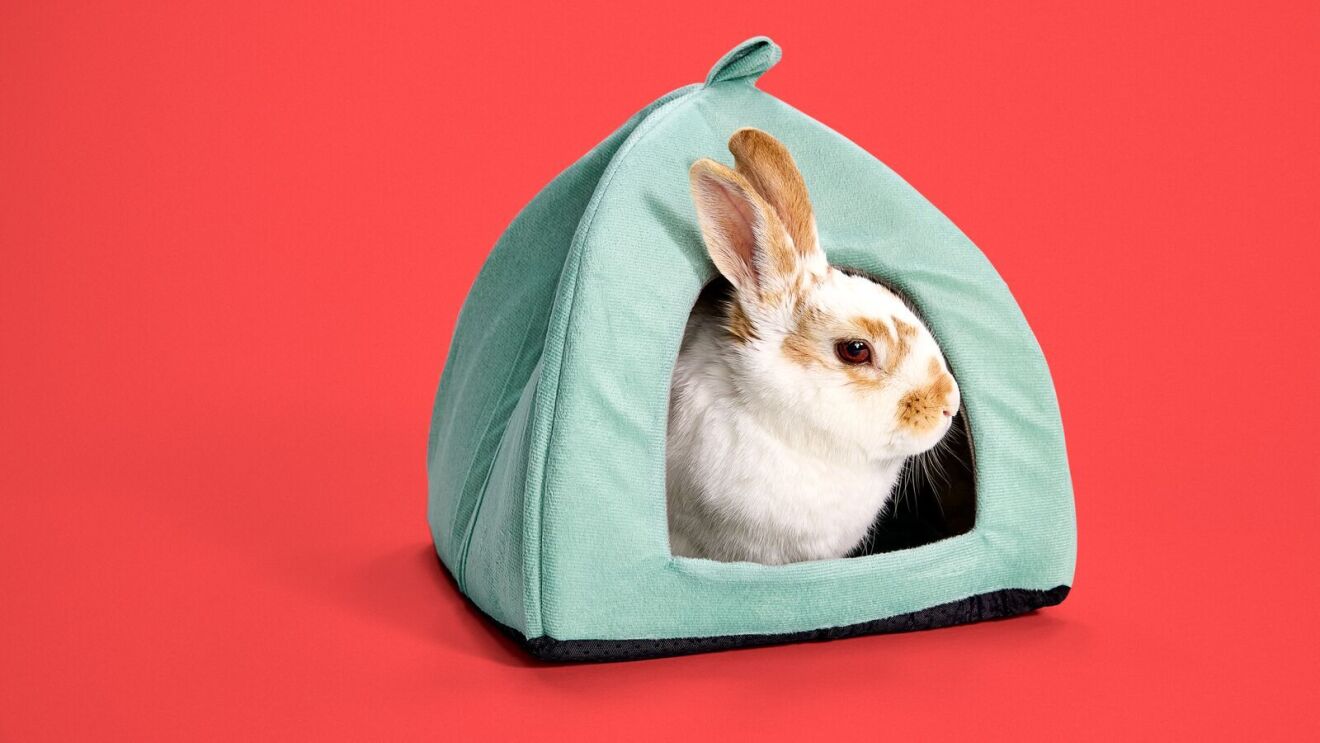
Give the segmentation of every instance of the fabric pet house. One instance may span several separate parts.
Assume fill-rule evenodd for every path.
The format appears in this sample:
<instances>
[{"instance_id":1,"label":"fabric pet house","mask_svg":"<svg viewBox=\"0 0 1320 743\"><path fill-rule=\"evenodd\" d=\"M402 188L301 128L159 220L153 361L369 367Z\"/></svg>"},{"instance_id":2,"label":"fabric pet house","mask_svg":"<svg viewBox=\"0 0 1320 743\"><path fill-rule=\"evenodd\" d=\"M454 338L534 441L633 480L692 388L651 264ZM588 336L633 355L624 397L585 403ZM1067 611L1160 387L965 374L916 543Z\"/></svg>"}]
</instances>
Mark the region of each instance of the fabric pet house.
<instances>
[{"instance_id":1,"label":"fabric pet house","mask_svg":"<svg viewBox=\"0 0 1320 743\"><path fill-rule=\"evenodd\" d=\"M429 522L439 557L472 603L539 657L560 660L614 660L941 626L1018 614L1062 601L1072 583L1076 540L1071 485L1056 398L1042 353L1010 292L985 257L948 219L887 167L847 139L755 87L757 79L780 59L780 48L764 37L746 41L719 60L704 83L681 88L652 103L554 180L522 210L495 246L462 308L438 390L428 444ZM716 275L698 234L687 171L702 156L730 162L726 144L733 131L749 125L769 132L790 147L811 191L822 242L832 263L865 273L903 293L926 318L963 390L965 482L925 508L928 536L906 535L848 558L774 566L679 558L669 554L665 488L667 402L672 369L688 315L703 287ZM953 500L960 517L938 516Z\"/></svg>"}]
</instances>

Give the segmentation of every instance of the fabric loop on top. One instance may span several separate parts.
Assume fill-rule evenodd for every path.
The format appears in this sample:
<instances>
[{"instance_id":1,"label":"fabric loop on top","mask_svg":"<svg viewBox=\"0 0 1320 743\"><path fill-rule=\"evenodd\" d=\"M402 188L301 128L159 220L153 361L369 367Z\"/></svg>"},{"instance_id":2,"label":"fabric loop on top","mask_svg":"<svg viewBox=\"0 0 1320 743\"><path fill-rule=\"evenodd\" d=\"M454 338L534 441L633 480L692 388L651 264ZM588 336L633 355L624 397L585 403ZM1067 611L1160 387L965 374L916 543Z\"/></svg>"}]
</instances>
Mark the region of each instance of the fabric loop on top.
<instances>
[{"instance_id":1,"label":"fabric loop on top","mask_svg":"<svg viewBox=\"0 0 1320 743\"><path fill-rule=\"evenodd\" d=\"M757 36L743 42L727 53L714 65L706 79L705 85L710 86L720 82L735 80L742 80L752 84L763 74L777 63L782 56L782 49L766 36Z\"/></svg>"}]
</instances>

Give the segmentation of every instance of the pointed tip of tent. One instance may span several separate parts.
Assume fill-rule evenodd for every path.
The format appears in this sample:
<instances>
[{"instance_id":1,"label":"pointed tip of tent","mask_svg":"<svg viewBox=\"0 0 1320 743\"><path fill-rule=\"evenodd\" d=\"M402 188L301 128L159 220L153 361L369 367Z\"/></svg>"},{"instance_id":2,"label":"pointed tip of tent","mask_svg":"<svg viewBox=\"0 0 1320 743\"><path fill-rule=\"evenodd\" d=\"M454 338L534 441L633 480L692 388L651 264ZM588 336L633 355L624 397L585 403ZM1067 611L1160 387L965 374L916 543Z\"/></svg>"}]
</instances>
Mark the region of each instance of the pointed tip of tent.
<instances>
[{"instance_id":1,"label":"pointed tip of tent","mask_svg":"<svg viewBox=\"0 0 1320 743\"><path fill-rule=\"evenodd\" d=\"M782 49L767 36L755 36L741 43L720 58L712 68L704 84L708 86L723 82L736 80L754 84L759 77L776 64L782 58Z\"/></svg>"}]
</instances>

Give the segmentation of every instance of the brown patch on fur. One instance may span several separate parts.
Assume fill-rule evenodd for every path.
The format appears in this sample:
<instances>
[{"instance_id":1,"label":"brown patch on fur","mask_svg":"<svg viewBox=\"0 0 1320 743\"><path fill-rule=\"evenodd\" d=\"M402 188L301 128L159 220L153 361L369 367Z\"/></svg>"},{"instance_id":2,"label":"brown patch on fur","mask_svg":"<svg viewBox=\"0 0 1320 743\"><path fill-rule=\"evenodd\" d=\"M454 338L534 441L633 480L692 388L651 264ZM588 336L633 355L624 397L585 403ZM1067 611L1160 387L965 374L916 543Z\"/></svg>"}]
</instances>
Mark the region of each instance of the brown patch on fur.
<instances>
[{"instance_id":1,"label":"brown patch on fur","mask_svg":"<svg viewBox=\"0 0 1320 743\"><path fill-rule=\"evenodd\" d=\"M913 390L903 397L899 404L898 417L900 424L919 432L931 429L942 419L944 406L948 404L948 396L954 389L953 377L944 371L937 360L932 359L928 367L932 380L926 385Z\"/></svg>"},{"instance_id":2,"label":"brown patch on fur","mask_svg":"<svg viewBox=\"0 0 1320 743\"><path fill-rule=\"evenodd\" d=\"M873 340L882 340L888 344L892 342L892 334L886 324L882 321L872 318L863 316L854 318L852 322L861 332L867 338Z\"/></svg>"},{"instance_id":3,"label":"brown patch on fur","mask_svg":"<svg viewBox=\"0 0 1320 743\"><path fill-rule=\"evenodd\" d=\"M690 175L693 198L697 208L701 232L709 254L722 275L746 296L760 299L768 284L773 283L762 271L772 274L775 281L790 282L797 270L797 259L790 236L776 212L743 174L709 159L702 159L693 164Z\"/></svg>"},{"instance_id":4,"label":"brown patch on fur","mask_svg":"<svg viewBox=\"0 0 1320 743\"><path fill-rule=\"evenodd\" d=\"M851 384L870 390L880 390L886 388L890 382L888 377L877 373L877 369L869 365L843 365L843 369Z\"/></svg>"},{"instance_id":5,"label":"brown patch on fur","mask_svg":"<svg viewBox=\"0 0 1320 743\"><path fill-rule=\"evenodd\" d=\"M767 257L770 262L774 274L787 282L797 272L797 258L794 254L792 246L784 239L789 237L783 226L776 222L773 226L767 225L768 229L774 230L776 234L771 239Z\"/></svg>"},{"instance_id":6,"label":"brown patch on fur","mask_svg":"<svg viewBox=\"0 0 1320 743\"><path fill-rule=\"evenodd\" d=\"M782 343L782 351L787 358L805 367L828 364L828 359L819 350L824 339L822 317L821 313L813 308L807 308L798 312L796 325L791 332L786 335Z\"/></svg>"},{"instance_id":7,"label":"brown patch on fur","mask_svg":"<svg viewBox=\"0 0 1320 743\"><path fill-rule=\"evenodd\" d=\"M751 321L741 304L736 299L732 299L726 303L725 326L728 333L736 340L741 343L749 343L759 338Z\"/></svg>"},{"instance_id":8,"label":"brown patch on fur","mask_svg":"<svg viewBox=\"0 0 1320 743\"><path fill-rule=\"evenodd\" d=\"M895 355L898 359L903 359L910 353L912 342L916 337L918 332L916 326L911 325L895 317L894 320L895 326L898 332L898 338Z\"/></svg>"},{"instance_id":9,"label":"brown patch on fur","mask_svg":"<svg viewBox=\"0 0 1320 743\"><path fill-rule=\"evenodd\" d=\"M807 255L817 248L812 207L804 180L786 147L766 132L752 128L744 128L734 133L727 144L734 157L736 168L756 189L776 212L800 255Z\"/></svg>"}]
</instances>

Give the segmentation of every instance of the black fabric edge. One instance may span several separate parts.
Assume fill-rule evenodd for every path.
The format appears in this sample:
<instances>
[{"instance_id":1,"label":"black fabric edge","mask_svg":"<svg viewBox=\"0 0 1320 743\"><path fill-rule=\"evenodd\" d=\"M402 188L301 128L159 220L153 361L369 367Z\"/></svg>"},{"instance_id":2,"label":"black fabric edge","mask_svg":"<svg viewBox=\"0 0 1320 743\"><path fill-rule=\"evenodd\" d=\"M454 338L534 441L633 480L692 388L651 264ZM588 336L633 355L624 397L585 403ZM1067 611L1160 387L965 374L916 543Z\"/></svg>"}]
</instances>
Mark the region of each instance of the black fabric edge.
<instances>
[{"instance_id":1,"label":"black fabric edge","mask_svg":"<svg viewBox=\"0 0 1320 743\"><path fill-rule=\"evenodd\" d=\"M926 630L1015 616L1061 603L1070 592L1070 585L1061 585L1047 590L1009 588L976 595L913 612L850 625L798 632L657 639L602 640L592 639L561 640L548 636L529 638L519 631L496 620L464 595L468 603L489 622L537 659L553 663L612 662L649 659L800 642L819 642L868 635ZM448 571L441 561L442 570Z\"/></svg>"},{"instance_id":2,"label":"black fabric edge","mask_svg":"<svg viewBox=\"0 0 1320 743\"><path fill-rule=\"evenodd\" d=\"M851 625L799 632L768 634L731 635L688 638L620 640L560 640L547 636L526 639L519 631L494 622L528 652L541 660L552 662L607 662L637 660L801 642L816 642L868 635L924 630L1014 616L1061 603L1069 593L1071 587L1063 585L1048 590L1005 589L973 596L910 613Z\"/></svg>"}]
</instances>

